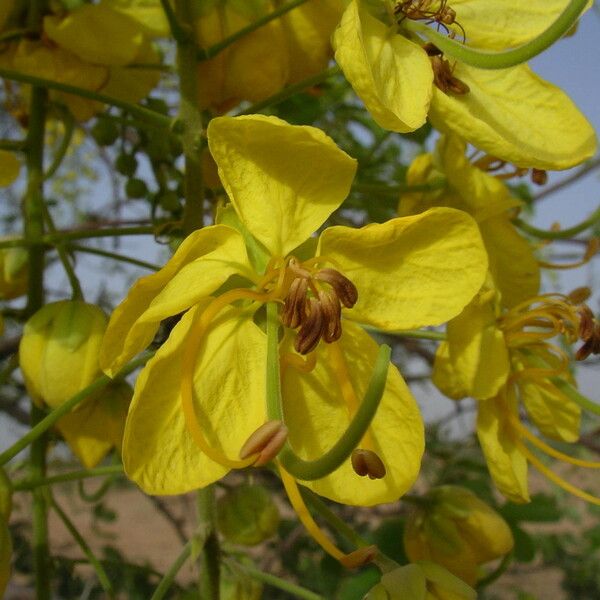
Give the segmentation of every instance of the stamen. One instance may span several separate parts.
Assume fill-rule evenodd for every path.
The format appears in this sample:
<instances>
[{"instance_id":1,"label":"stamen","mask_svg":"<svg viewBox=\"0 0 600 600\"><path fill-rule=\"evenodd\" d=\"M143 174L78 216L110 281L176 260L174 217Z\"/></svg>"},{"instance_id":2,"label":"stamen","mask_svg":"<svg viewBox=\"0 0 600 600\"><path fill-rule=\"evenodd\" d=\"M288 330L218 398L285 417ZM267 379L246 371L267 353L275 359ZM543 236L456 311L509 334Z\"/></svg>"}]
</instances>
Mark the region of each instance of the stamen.
<instances>
[{"instance_id":1,"label":"stamen","mask_svg":"<svg viewBox=\"0 0 600 600\"><path fill-rule=\"evenodd\" d=\"M446 94L463 95L467 94L470 90L468 85L453 75L453 69L450 65L449 61L437 55L430 57L434 78L434 83L440 90Z\"/></svg>"},{"instance_id":2,"label":"stamen","mask_svg":"<svg viewBox=\"0 0 600 600\"><path fill-rule=\"evenodd\" d=\"M362 449L355 449L351 456L351 461L354 471L360 476L367 476L371 479L382 479L386 474L386 468L380 457L373 451Z\"/></svg>"},{"instance_id":3,"label":"stamen","mask_svg":"<svg viewBox=\"0 0 600 600\"><path fill-rule=\"evenodd\" d=\"M281 313L281 320L284 325L292 329L299 327L304 319L306 314L306 295L308 287L308 282L306 278L296 278L291 285L287 296L286 296L283 309Z\"/></svg>"},{"instance_id":4,"label":"stamen","mask_svg":"<svg viewBox=\"0 0 600 600\"><path fill-rule=\"evenodd\" d=\"M263 466L275 458L286 442L288 435L288 430L282 421L268 421L256 430L247 440L240 451L239 457L243 460L251 456L257 457L253 463L253 466L258 467Z\"/></svg>"},{"instance_id":5,"label":"stamen","mask_svg":"<svg viewBox=\"0 0 600 600\"><path fill-rule=\"evenodd\" d=\"M350 280L335 269L325 268L317 272L314 277L317 280L324 281L331 285L340 301L346 308L352 308L356 303L358 299L358 292L356 287Z\"/></svg>"},{"instance_id":6,"label":"stamen","mask_svg":"<svg viewBox=\"0 0 600 600\"><path fill-rule=\"evenodd\" d=\"M515 445L523 455L537 470L551 481L566 491L573 495L593 504L600 506L600 498L592 495L578 488L564 480L545 465L534 455L529 450L524 444L517 440L514 440Z\"/></svg>"},{"instance_id":7,"label":"stamen","mask_svg":"<svg viewBox=\"0 0 600 600\"><path fill-rule=\"evenodd\" d=\"M547 171L540 169L533 168L531 171L531 180L534 184L539 185L546 185L548 178Z\"/></svg>"},{"instance_id":8,"label":"stamen","mask_svg":"<svg viewBox=\"0 0 600 600\"><path fill-rule=\"evenodd\" d=\"M581 260L571 263L554 263L543 261L538 261L539 266L543 268L558 270L564 270L577 268L586 264L596 255L600 247L600 238L592 238L588 243L584 254Z\"/></svg>"},{"instance_id":9,"label":"stamen","mask_svg":"<svg viewBox=\"0 0 600 600\"><path fill-rule=\"evenodd\" d=\"M242 299L248 299L265 302L269 300L269 294L263 294L247 289L234 289L213 300L193 324L187 336L187 341L182 360L181 388L180 389L182 408L187 428L199 449L211 459L226 468L231 469L235 468L240 469L250 466L259 458L258 454L250 456L242 460L231 460L223 452L212 446L206 439L199 423L197 414L194 407L193 392L193 379L195 367L201 343L203 342L205 333L211 322L221 310L233 302Z\"/></svg>"},{"instance_id":10,"label":"stamen","mask_svg":"<svg viewBox=\"0 0 600 600\"><path fill-rule=\"evenodd\" d=\"M342 333L341 318L341 305L337 295L320 290L319 293L319 299L325 320L326 327L323 338L326 343L332 343L336 341L340 338Z\"/></svg>"},{"instance_id":11,"label":"stamen","mask_svg":"<svg viewBox=\"0 0 600 600\"><path fill-rule=\"evenodd\" d=\"M365 565L374 559L378 551L375 546L370 546L361 548L351 553L347 554L342 551L327 537L314 520L302 498L295 479L279 464L280 475L289 500L293 508L307 531L320 546L331 556L348 568L354 568Z\"/></svg>"},{"instance_id":12,"label":"stamen","mask_svg":"<svg viewBox=\"0 0 600 600\"><path fill-rule=\"evenodd\" d=\"M308 354L305 359L295 353L287 352L280 357L280 368L282 372L282 379L283 377L283 373L289 366L299 371L305 373L311 372L316 367L316 355L313 353Z\"/></svg>"},{"instance_id":13,"label":"stamen","mask_svg":"<svg viewBox=\"0 0 600 600\"><path fill-rule=\"evenodd\" d=\"M299 354L306 354L314 350L326 330L327 323L325 321L322 307L319 301L315 298L308 298L308 304L307 315L299 330L294 343L294 347Z\"/></svg>"}]
</instances>

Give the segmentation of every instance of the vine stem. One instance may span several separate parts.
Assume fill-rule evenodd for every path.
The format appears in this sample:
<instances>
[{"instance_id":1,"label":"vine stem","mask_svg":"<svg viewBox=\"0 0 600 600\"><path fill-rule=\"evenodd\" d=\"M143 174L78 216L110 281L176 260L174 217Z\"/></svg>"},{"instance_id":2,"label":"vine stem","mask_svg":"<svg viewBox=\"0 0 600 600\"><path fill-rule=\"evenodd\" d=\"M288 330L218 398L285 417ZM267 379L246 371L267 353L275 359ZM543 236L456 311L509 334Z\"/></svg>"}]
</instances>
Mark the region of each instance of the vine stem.
<instances>
[{"instance_id":1,"label":"vine stem","mask_svg":"<svg viewBox=\"0 0 600 600\"><path fill-rule=\"evenodd\" d=\"M123 465L112 465L108 466L87 469L83 469L37 479L25 479L12 483L12 491L28 491L43 486L50 486L56 483L60 483L74 481L80 481L84 479L109 475L118 475L123 473Z\"/></svg>"},{"instance_id":2,"label":"vine stem","mask_svg":"<svg viewBox=\"0 0 600 600\"><path fill-rule=\"evenodd\" d=\"M402 22L402 27L409 30L423 35L431 41L445 54L463 63L477 68L488 69L503 69L513 67L526 62L543 52L569 31L577 21L587 4L588 0L571 0L563 12L550 26L534 39L516 48L500 52L486 52L475 49L459 42L454 41L447 36L439 33L423 23L407 19Z\"/></svg>"},{"instance_id":3,"label":"vine stem","mask_svg":"<svg viewBox=\"0 0 600 600\"><path fill-rule=\"evenodd\" d=\"M182 567L191 555L194 540L190 540L184 547L182 551L166 572L152 595L150 600L162 600L169 590L173 583L175 578Z\"/></svg>"},{"instance_id":4,"label":"vine stem","mask_svg":"<svg viewBox=\"0 0 600 600\"><path fill-rule=\"evenodd\" d=\"M540 239L547 239L551 240L560 239L568 239L594 226L600 219L600 206L586 219L577 225L569 228L555 231L539 229L522 220L517 218L512 221L519 229L531 235Z\"/></svg>"},{"instance_id":5,"label":"vine stem","mask_svg":"<svg viewBox=\"0 0 600 600\"><path fill-rule=\"evenodd\" d=\"M204 540L204 544L199 559L200 574L198 583L199 587L199 597L205 600L220 600L220 548L215 525L216 511L215 488L214 484L201 489L197 493L197 507L198 527Z\"/></svg>"}]
</instances>

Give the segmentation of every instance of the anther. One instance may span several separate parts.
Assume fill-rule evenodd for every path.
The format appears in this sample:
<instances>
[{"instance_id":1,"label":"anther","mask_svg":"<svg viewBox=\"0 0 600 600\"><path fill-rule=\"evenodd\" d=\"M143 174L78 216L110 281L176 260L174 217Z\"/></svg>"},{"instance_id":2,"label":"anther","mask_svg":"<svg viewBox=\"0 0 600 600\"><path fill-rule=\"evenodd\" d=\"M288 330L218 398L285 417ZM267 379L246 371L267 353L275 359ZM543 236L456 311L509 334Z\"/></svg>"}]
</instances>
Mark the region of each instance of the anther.
<instances>
[{"instance_id":1,"label":"anther","mask_svg":"<svg viewBox=\"0 0 600 600\"><path fill-rule=\"evenodd\" d=\"M308 314L304 320L299 330L294 343L294 347L299 354L306 354L315 349L319 341L325 332L327 324L324 318L323 310L320 302L316 299L311 297L308 301Z\"/></svg>"},{"instance_id":2,"label":"anther","mask_svg":"<svg viewBox=\"0 0 600 600\"><path fill-rule=\"evenodd\" d=\"M547 171L539 169L533 168L531 171L531 180L534 184L539 185L546 185L548 177Z\"/></svg>"},{"instance_id":3,"label":"anther","mask_svg":"<svg viewBox=\"0 0 600 600\"><path fill-rule=\"evenodd\" d=\"M595 328L595 321L593 313L587 305L582 305L577 308L577 313L579 317L579 329L578 333L581 340L588 341L593 336Z\"/></svg>"},{"instance_id":4,"label":"anther","mask_svg":"<svg viewBox=\"0 0 600 600\"><path fill-rule=\"evenodd\" d=\"M332 286L342 304L347 308L352 308L356 303L358 299L358 291L355 285L350 280L335 269L325 268L317 272L314 278L321 281L328 283Z\"/></svg>"},{"instance_id":5,"label":"anther","mask_svg":"<svg viewBox=\"0 0 600 600\"><path fill-rule=\"evenodd\" d=\"M590 298L592 293L590 288L586 286L582 286L574 289L567 296L570 302L571 303L577 305L581 304Z\"/></svg>"},{"instance_id":6,"label":"anther","mask_svg":"<svg viewBox=\"0 0 600 600\"><path fill-rule=\"evenodd\" d=\"M284 325L293 329L299 326L304 319L306 311L306 294L308 287L308 280L305 278L295 278L290 287L289 292L285 299L283 310L281 314L281 320Z\"/></svg>"},{"instance_id":7,"label":"anther","mask_svg":"<svg viewBox=\"0 0 600 600\"><path fill-rule=\"evenodd\" d=\"M346 555L339 559L341 564L348 568L357 568L370 563L375 559L378 553L378 548L373 545L370 546L362 547L353 552Z\"/></svg>"},{"instance_id":8,"label":"anther","mask_svg":"<svg viewBox=\"0 0 600 600\"><path fill-rule=\"evenodd\" d=\"M430 56L434 77L434 83L441 91L447 94L462 95L467 94L470 90L468 85L453 75L453 70L450 66L449 61L439 56Z\"/></svg>"},{"instance_id":9,"label":"anther","mask_svg":"<svg viewBox=\"0 0 600 600\"><path fill-rule=\"evenodd\" d=\"M323 335L324 342L331 343L337 341L341 336L342 332L341 319L341 305L339 299L335 293L330 293L320 290L319 293L319 299L322 309L326 325Z\"/></svg>"},{"instance_id":10,"label":"anther","mask_svg":"<svg viewBox=\"0 0 600 600\"><path fill-rule=\"evenodd\" d=\"M275 458L287 440L288 430L284 423L277 420L273 420L265 423L254 432L244 444L238 456L243 460L257 453L257 458L252 466L258 467L266 464Z\"/></svg>"},{"instance_id":11,"label":"anther","mask_svg":"<svg viewBox=\"0 0 600 600\"><path fill-rule=\"evenodd\" d=\"M382 479L386 474L386 468L380 457L374 452L370 450L360 449L355 449L351 456L352 467L357 474L362 477L367 476L371 479Z\"/></svg>"}]
</instances>

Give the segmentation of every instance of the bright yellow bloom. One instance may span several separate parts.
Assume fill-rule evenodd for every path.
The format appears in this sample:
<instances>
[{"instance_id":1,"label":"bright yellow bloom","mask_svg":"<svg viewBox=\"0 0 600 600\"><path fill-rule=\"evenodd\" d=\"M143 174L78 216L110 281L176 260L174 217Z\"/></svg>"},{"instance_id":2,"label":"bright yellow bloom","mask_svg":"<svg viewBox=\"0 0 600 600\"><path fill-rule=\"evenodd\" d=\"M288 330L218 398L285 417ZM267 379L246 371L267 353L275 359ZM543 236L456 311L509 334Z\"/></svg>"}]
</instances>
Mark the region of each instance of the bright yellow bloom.
<instances>
[{"instance_id":1,"label":"bright yellow bloom","mask_svg":"<svg viewBox=\"0 0 600 600\"><path fill-rule=\"evenodd\" d=\"M20 163L14 153L0 149L0 187L4 187L13 183L19 175L20 167Z\"/></svg>"},{"instance_id":2,"label":"bright yellow bloom","mask_svg":"<svg viewBox=\"0 0 600 600\"><path fill-rule=\"evenodd\" d=\"M488 254L490 274L494 285L500 293L503 306L510 307L536 295L540 285L540 269L530 243L519 234L511 222L516 210L522 206L522 202L513 197L509 189L501 179L486 172L477 164L472 164L465 155L466 144L454 134L441 137L433 154L419 155L409 167L407 174L407 185L415 185L433 182L444 177L447 183L436 191L407 193L401 196L399 210L401 216L418 213L435 206L447 206L466 211L477 221Z\"/></svg>"},{"instance_id":3,"label":"bright yellow bloom","mask_svg":"<svg viewBox=\"0 0 600 600\"><path fill-rule=\"evenodd\" d=\"M546 169L565 169L584 161L596 152L596 139L592 127L567 96L558 88L536 76L526 64L502 70L477 69L459 62L451 64L406 28L412 4L424 4L426 12L438 12L439 1L421 3L397 2L397 15L389 8L391 3L351 0L334 37L335 57L346 77L379 125L386 129L401 132L413 131L423 125L427 117L442 132L452 132L489 154L519 166ZM565 7L565 0L532 0L527 3L512 1L490 3L486 0L453 0L444 6L455 11L455 23L447 26L460 37L463 29L466 34L466 44L482 50L501 51L531 40L550 25Z\"/></svg>"},{"instance_id":4,"label":"bright yellow bloom","mask_svg":"<svg viewBox=\"0 0 600 600\"><path fill-rule=\"evenodd\" d=\"M47 15L43 22L43 41L24 39L7 45L6 49L0 53L0 66L20 72L103 93L125 101L136 102L147 95L158 82L161 74L155 69L127 69L129 64L159 64L160 58L141 24L123 12L112 9L110 1L106 0L98 4L86 4L65 15ZM78 120L87 120L104 107L101 103L58 92L51 92L53 97L65 103Z\"/></svg>"},{"instance_id":5,"label":"bright yellow bloom","mask_svg":"<svg viewBox=\"0 0 600 600\"><path fill-rule=\"evenodd\" d=\"M0 299L12 299L23 295L27 292L28 282L28 253L24 248L12 248L0 249Z\"/></svg>"},{"instance_id":6,"label":"bright yellow bloom","mask_svg":"<svg viewBox=\"0 0 600 600\"><path fill-rule=\"evenodd\" d=\"M475 600L476 596L475 590L443 567L431 561L419 561L395 569L382 575L380 583L369 591L363 600Z\"/></svg>"},{"instance_id":7,"label":"bright yellow bloom","mask_svg":"<svg viewBox=\"0 0 600 600\"><path fill-rule=\"evenodd\" d=\"M139 375L125 430L123 457L127 475L150 494L177 494L212 483L233 467L248 466L257 459L236 460L247 439L267 421L265 378L268 341L260 325L264 321L263 304L283 306L279 313L285 332L279 348L284 419L292 449L304 460L317 460L341 438L365 393L379 347L358 323L390 331L442 323L461 310L481 284L488 263L475 222L463 212L445 208L358 229L331 226L317 239L311 236L348 195L357 163L334 145L332 140L313 127L294 127L274 117L253 116L213 119L208 127L209 146L235 212L226 209L220 224L192 233L160 272L138 280L111 318L101 351L101 366L111 375L151 342L162 320L186 311L167 340ZM358 476L349 459L323 479L308 481L306 485L325 497L349 504L370 505L397 499L414 483L423 449L423 427L416 403L396 368L390 365L381 404L361 445L376 454L387 473L374 480ZM294 484L281 472L287 487Z\"/></svg>"},{"instance_id":8,"label":"bright yellow bloom","mask_svg":"<svg viewBox=\"0 0 600 600\"><path fill-rule=\"evenodd\" d=\"M505 555L513 549L514 542L511 530L499 514L469 490L461 487L448 485L434 488L423 498L424 502L416 506L408 518L404 533L404 544L407 555L411 561L430 560L444 567L470 585L474 585L481 574L480 566Z\"/></svg>"},{"instance_id":9,"label":"bright yellow bloom","mask_svg":"<svg viewBox=\"0 0 600 600\"><path fill-rule=\"evenodd\" d=\"M599 467L596 463L571 458L555 450L536 437L520 421L520 407L525 408L529 419L545 437L564 442L575 442L579 436L581 409L571 396L576 393L569 369L570 360L563 350L549 340L561 335L568 344L586 338L587 308L574 304L569 297L553 294L534 297L504 312L499 309L498 299L493 289L485 289L458 317L447 323L447 340L438 347L432 380L448 396L457 399L468 395L478 400L477 433L493 479L502 493L514 502L528 502L527 463L531 463L553 481L574 494L593 502L594 498L563 481L547 469L526 446L525 441L543 452L566 462L592 468Z\"/></svg>"},{"instance_id":10,"label":"bright yellow bloom","mask_svg":"<svg viewBox=\"0 0 600 600\"><path fill-rule=\"evenodd\" d=\"M286 85L304 79L325 69L332 54L330 38L343 12L343 0L311 0L237 40L211 59L198 63L202 105L224 113L243 100L254 102L262 100L276 93ZM279 3L268 0L252 0L242 3L231 0L222 0L208 3L194 25L199 47L206 49L229 37L259 18L273 11Z\"/></svg>"}]
</instances>

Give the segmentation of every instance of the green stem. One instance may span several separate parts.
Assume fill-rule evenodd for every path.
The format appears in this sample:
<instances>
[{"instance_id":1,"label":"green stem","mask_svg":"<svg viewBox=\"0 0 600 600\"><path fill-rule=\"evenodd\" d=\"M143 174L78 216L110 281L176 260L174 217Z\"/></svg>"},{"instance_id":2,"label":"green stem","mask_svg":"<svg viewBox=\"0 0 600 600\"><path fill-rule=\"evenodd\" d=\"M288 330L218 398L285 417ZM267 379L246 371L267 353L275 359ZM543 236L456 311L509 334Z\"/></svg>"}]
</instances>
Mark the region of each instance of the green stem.
<instances>
[{"instance_id":1,"label":"green stem","mask_svg":"<svg viewBox=\"0 0 600 600\"><path fill-rule=\"evenodd\" d=\"M148 122L164 128L170 128L174 131L178 131L180 126L176 121L169 117L139 105L126 102L100 93L44 78L34 76L4 68L0 68L0 77L10 80L50 89L56 90L121 108L142 121Z\"/></svg>"},{"instance_id":2,"label":"green stem","mask_svg":"<svg viewBox=\"0 0 600 600\"><path fill-rule=\"evenodd\" d=\"M126 365L113 379L105 375L101 376L88 386L76 394L64 403L47 414L38 408L40 418L32 429L6 450L0 454L0 466L4 465L21 451L34 442L39 438L63 416L69 412L92 394L106 386L113 381L121 379L139 367L145 364L152 355L152 353L148 352ZM45 473L32 473L32 479L37 480L45 477Z\"/></svg>"},{"instance_id":3,"label":"green stem","mask_svg":"<svg viewBox=\"0 0 600 600\"><path fill-rule=\"evenodd\" d=\"M392 186L386 184L368 183L356 183L352 185L352 191L367 194L375 194L397 196L402 193L435 191L444 188L447 182L445 178L441 177L431 182L413 185L403 184Z\"/></svg>"},{"instance_id":4,"label":"green stem","mask_svg":"<svg viewBox=\"0 0 600 600\"><path fill-rule=\"evenodd\" d=\"M585 220L575 226L565 229L554 231L541 230L518 218L512 220L512 222L521 230L531 235L541 239L568 239L588 229L596 224L600 219L600 206Z\"/></svg>"},{"instance_id":5,"label":"green stem","mask_svg":"<svg viewBox=\"0 0 600 600\"><path fill-rule=\"evenodd\" d=\"M205 600L220 600L220 548L215 525L216 515L216 508L215 489L214 484L201 489L197 493L197 505L198 527L204 537L204 544L199 559L200 572L199 577L199 597Z\"/></svg>"},{"instance_id":6,"label":"green stem","mask_svg":"<svg viewBox=\"0 0 600 600\"><path fill-rule=\"evenodd\" d=\"M504 556L497 568L476 583L475 587L479 591L490 585L502 576L506 571L512 562L514 557L513 550Z\"/></svg>"},{"instance_id":7,"label":"green stem","mask_svg":"<svg viewBox=\"0 0 600 600\"><path fill-rule=\"evenodd\" d=\"M262 571L256 568L246 564L238 562L230 561L236 568L244 572L251 577L266 584L284 591L287 593L304 600L325 600L325 598L311 591L271 574Z\"/></svg>"},{"instance_id":8,"label":"green stem","mask_svg":"<svg viewBox=\"0 0 600 600\"><path fill-rule=\"evenodd\" d=\"M27 148L27 140L0 140L0 150L10 151L12 152L25 151Z\"/></svg>"},{"instance_id":9,"label":"green stem","mask_svg":"<svg viewBox=\"0 0 600 600\"><path fill-rule=\"evenodd\" d=\"M110 466L99 467L88 469L83 469L37 479L30 478L14 482L11 488L15 491L25 491L32 490L38 487L45 486L50 486L56 483L60 483L83 480L83 479L108 475L119 475L123 473L123 465L112 465Z\"/></svg>"},{"instance_id":10,"label":"green stem","mask_svg":"<svg viewBox=\"0 0 600 600\"><path fill-rule=\"evenodd\" d=\"M61 109L61 118L65 131L61 143L54 156L51 164L44 176L45 180L50 179L56 172L60 166L68 150L74 131L75 121L70 112L66 109Z\"/></svg>"},{"instance_id":11,"label":"green stem","mask_svg":"<svg viewBox=\"0 0 600 600\"><path fill-rule=\"evenodd\" d=\"M172 564L162 578L154 592L150 600L162 600L169 591L174 582L176 576L190 556L192 551L193 541L189 541L184 547L180 554Z\"/></svg>"},{"instance_id":12,"label":"green stem","mask_svg":"<svg viewBox=\"0 0 600 600\"><path fill-rule=\"evenodd\" d=\"M109 598L114 598L114 593L112 586L104 568L74 524L52 497L50 501L53 509L59 517L71 535L83 552L94 569L102 587Z\"/></svg>"},{"instance_id":13,"label":"green stem","mask_svg":"<svg viewBox=\"0 0 600 600\"><path fill-rule=\"evenodd\" d=\"M101 256L115 260L132 264L155 271L159 271L162 267L158 265L137 259L129 256L108 251L101 249L84 246L80 245L72 244L68 246L70 250Z\"/></svg>"},{"instance_id":14,"label":"green stem","mask_svg":"<svg viewBox=\"0 0 600 600\"><path fill-rule=\"evenodd\" d=\"M168 22L171 33L177 44L184 44L190 42L191 30L184 28L180 23L174 10L173 9L169 0L160 0L160 2Z\"/></svg>"},{"instance_id":15,"label":"green stem","mask_svg":"<svg viewBox=\"0 0 600 600\"><path fill-rule=\"evenodd\" d=\"M474 49L467 46L435 31L423 23L407 19L402 22L402 27L409 30L423 35L445 54L465 64L482 69L506 69L524 63L543 52L571 29L585 8L588 0L571 0L562 14L547 29L534 39L516 48L500 52L486 52Z\"/></svg>"},{"instance_id":16,"label":"green stem","mask_svg":"<svg viewBox=\"0 0 600 600\"><path fill-rule=\"evenodd\" d=\"M340 67L334 66L322 72L307 78L285 88L281 91L262 101L256 103L241 112L236 116L254 114L259 112L265 108L276 105L298 93L323 82L341 72Z\"/></svg>"},{"instance_id":17,"label":"green stem","mask_svg":"<svg viewBox=\"0 0 600 600\"><path fill-rule=\"evenodd\" d=\"M197 61L203 61L213 58L229 46L250 33L260 28L306 2L308 0L293 0L270 13L254 21L250 24L218 43L206 49L199 49L197 52Z\"/></svg>"},{"instance_id":18,"label":"green stem","mask_svg":"<svg viewBox=\"0 0 600 600\"><path fill-rule=\"evenodd\" d=\"M304 460L295 453L287 441L278 457L285 470L297 479L307 481L324 477L339 467L351 454L365 434L374 417L382 397L386 382L391 350L390 346L382 345L379 349L372 376L362 403L342 436L328 451L319 458L311 461ZM281 394L278 339L279 323L276 303L267 303L267 360L266 401L268 418L284 422Z\"/></svg>"},{"instance_id":19,"label":"green stem","mask_svg":"<svg viewBox=\"0 0 600 600\"><path fill-rule=\"evenodd\" d=\"M201 158L203 122L200 106L198 69L197 64L197 49L192 36L186 36L182 39L177 41L177 66L180 84L180 103L179 119L184 123L185 129L181 139L183 147L185 160L184 189L185 202L183 214L183 228L186 235L203 226L204 192ZM193 22L193 2L189 0L175 0L175 10L177 21L185 26Z\"/></svg>"}]
</instances>

